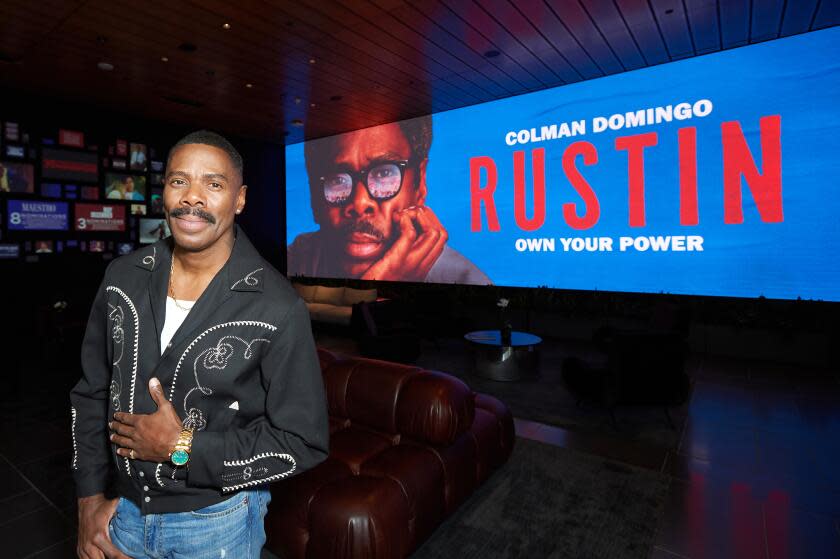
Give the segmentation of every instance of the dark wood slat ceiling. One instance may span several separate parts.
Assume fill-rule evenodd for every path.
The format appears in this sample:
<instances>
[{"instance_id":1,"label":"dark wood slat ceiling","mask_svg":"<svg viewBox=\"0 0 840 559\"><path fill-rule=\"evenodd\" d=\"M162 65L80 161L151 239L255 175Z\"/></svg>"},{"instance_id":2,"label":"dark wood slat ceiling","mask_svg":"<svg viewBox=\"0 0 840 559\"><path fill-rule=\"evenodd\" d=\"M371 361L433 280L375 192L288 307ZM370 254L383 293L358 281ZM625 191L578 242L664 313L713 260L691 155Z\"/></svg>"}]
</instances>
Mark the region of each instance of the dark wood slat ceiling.
<instances>
[{"instance_id":1,"label":"dark wood slat ceiling","mask_svg":"<svg viewBox=\"0 0 840 559\"><path fill-rule=\"evenodd\" d=\"M288 143L479 103L837 25L840 20L840 0L413 0L259 0L115 1L6 0L0 4L0 86L19 91L36 91L184 125L210 127L238 135ZM100 60L116 66L112 73L96 69ZM178 50L183 43L194 44L195 52Z\"/></svg>"}]
</instances>

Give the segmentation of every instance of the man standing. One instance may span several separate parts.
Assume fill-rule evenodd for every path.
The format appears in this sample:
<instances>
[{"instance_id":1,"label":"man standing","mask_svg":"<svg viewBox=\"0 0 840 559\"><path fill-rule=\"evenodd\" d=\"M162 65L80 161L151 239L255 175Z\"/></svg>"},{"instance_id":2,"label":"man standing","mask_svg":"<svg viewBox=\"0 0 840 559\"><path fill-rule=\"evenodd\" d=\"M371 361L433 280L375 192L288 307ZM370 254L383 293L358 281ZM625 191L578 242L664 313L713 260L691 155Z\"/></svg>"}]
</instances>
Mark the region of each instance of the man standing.
<instances>
[{"instance_id":1,"label":"man standing","mask_svg":"<svg viewBox=\"0 0 840 559\"><path fill-rule=\"evenodd\" d=\"M426 206L426 170L432 137L431 117L423 117L360 130L328 138L306 142L304 147L313 214L320 231L298 235L287 251L289 276L340 277L380 280L420 281L438 283L489 284L491 280L465 257L447 245L448 233L430 207Z\"/></svg>"},{"instance_id":2,"label":"man standing","mask_svg":"<svg viewBox=\"0 0 840 559\"><path fill-rule=\"evenodd\" d=\"M114 261L108 268L93 305L82 349L83 376L71 393L74 454L72 464L79 500L78 556L86 559L120 557L258 558L264 541L263 519L270 496L266 484L305 471L324 459L329 451L325 395L306 308L285 279L262 259L233 220L245 206L246 188L242 183L242 159L230 143L219 135L204 131L188 135L172 148L167 162L164 205L172 236ZM119 498L110 499L104 494L113 487Z\"/></svg>"}]
</instances>

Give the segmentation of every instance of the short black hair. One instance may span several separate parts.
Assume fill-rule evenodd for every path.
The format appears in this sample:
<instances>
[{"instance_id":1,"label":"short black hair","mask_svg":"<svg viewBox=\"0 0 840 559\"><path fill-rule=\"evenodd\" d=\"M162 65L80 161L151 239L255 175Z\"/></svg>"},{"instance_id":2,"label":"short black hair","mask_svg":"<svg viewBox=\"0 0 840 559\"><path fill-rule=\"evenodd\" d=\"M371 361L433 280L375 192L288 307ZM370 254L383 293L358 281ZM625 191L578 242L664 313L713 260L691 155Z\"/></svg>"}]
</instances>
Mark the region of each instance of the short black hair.
<instances>
[{"instance_id":1,"label":"short black hair","mask_svg":"<svg viewBox=\"0 0 840 559\"><path fill-rule=\"evenodd\" d=\"M410 158L417 163L427 160L432 141L432 119L431 114L397 122L411 149ZM316 173L320 172L320 169L332 163L326 156L329 150L325 148L325 143L337 141L341 135L337 135L322 139L306 141L304 147L305 164L311 185L315 185L317 181Z\"/></svg>"},{"instance_id":2,"label":"short black hair","mask_svg":"<svg viewBox=\"0 0 840 559\"><path fill-rule=\"evenodd\" d=\"M412 159L418 162L427 159L432 141L432 119L431 114L419 117L397 122L398 123L411 148L412 154Z\"/></svg>"},{"instance_id":3,"label":"short black hair","mask_svg":"<svg viewBox=\"0 0 840 559\"><path fill-rule=\"evenodd\" d=\"M167 159L167 167L174 151L179 147L186 145L197 144L209 145L220 149L226 152L236 170L242 179L243 173L243 159L231 142L221 135L215 132L207 130L199 130L188 134L178 141L169 151Z\"/></svg>"}]
</instances>

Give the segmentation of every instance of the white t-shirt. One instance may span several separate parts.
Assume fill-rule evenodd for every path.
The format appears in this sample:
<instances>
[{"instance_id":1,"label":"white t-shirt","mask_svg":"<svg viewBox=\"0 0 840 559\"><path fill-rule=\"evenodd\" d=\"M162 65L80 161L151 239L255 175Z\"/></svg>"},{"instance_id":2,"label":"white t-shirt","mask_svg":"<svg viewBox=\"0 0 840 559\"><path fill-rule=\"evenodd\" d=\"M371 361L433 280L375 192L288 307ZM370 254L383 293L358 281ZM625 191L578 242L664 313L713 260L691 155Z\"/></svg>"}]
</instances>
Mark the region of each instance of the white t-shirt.
<instances>
[{"instance_id":1,"label":"white t-shirt","mask_svg":"<svg viewBox=\"0 0 840 559\"><path fill-rule=\"evenodd\" d=\"M160 346L162 355L175 333L184 321L195 303L195 301L178 300L178 305L188 310L183 310L175 304L175 300L171 297L167 297L166 304L165 320L161 335Z\"/></svg>"}]
</instances>

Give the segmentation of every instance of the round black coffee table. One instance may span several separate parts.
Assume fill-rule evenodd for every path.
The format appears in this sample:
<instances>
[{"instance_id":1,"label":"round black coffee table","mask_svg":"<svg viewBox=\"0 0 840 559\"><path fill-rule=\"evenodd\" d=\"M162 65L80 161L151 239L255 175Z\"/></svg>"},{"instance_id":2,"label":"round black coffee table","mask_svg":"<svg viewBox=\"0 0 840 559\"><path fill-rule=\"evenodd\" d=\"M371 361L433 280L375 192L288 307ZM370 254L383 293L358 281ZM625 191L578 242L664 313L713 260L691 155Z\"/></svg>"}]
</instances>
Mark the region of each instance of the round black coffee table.
<instances>
[{"instance_id":1,"label":"round black coffee table","mask_svg":"<svg viewBox=\"0 0 840 559\"><path fill-rule=\"evenodd\" d=\"M518 380L524 376L534 376L538 375L539 357L539 346L542 341L540 337L526 332L516 331L511 332L511 342L503 344L500 330L485 330L467 333L464 337L471 349L472 355L473 370L478 375L492 380L503 381L513 381Z\"/></svg>"}]
</instances>

